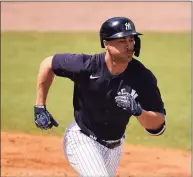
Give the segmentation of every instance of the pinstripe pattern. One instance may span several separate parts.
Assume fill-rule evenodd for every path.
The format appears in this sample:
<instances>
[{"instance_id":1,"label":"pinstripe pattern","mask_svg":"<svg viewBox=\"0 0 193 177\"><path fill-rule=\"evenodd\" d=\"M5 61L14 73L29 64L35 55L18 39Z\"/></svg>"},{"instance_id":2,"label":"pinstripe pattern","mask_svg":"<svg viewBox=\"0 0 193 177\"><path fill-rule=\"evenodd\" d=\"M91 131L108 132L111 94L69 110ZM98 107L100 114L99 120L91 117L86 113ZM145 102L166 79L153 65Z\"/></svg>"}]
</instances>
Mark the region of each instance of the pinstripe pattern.
<instances>
[{"instance_id":1,"label":"pinstripe pattern","mask_svg":"<svg viewBox=\"0 0 193 177\"><path fill-rule=\"evenodd\" d=\"M120 159L122 151L122 145L113 149L109 149L87 136L80 132L80 129L74 120L69 127L67 129L64 135L63 145L64 151L64 153L72 167L76 170L80 177L111 177L115 176L116 172ZM123 144L123 140L122 138L122 142Z\"/></svg>"}]
</instances>

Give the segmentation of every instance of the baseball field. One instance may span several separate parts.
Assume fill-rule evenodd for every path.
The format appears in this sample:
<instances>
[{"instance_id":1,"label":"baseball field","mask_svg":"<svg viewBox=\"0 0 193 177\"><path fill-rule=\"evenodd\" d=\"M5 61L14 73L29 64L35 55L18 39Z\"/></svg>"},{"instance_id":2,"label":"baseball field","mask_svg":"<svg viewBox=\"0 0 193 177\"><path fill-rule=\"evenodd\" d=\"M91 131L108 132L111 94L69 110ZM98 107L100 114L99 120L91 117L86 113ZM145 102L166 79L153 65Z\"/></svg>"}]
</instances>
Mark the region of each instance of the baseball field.
<instances>
[{"instance_id":1,"label":"baseball field","mask_svg":"<svg viewBox=\"0 0 193 177\"><path fill-rule=\"evenodd\" d=\"M1 176L78 176L69 165L63 155L62 140L65 129L73 119L72 95L73 91L73 84L70 80L63 78L56 78L49 92L47 103L48 109L60 125L56 128L46 131L38 130L33 121L33 106L35 101L36 91L36 81L40 63L45 57L58 53L87 53L92 54L104 51L100 47L99 42L99 38L96 26L101 26L100 22L112 15L113 16L118 15L118 12L114 14L110 7L113 8L114 4L112 2L108 7L108 15L103 12L97 18L95 13L93 18L97 19L94 26L92 26L93 22L88 21L88 23L83 22L83 10L79 9L81 4L77 4L79 8L73 7L74 3L68 3L62 8L62 4L55 3L51 4L36 3L22 4L23 3L3 3L2 8L1 59ZM144 34L141 38L142 42L141 54L138 59L144 63L156 76L158 80L158 85L161 91L167 113L167 128L165 132L162 136L158 137L149 136L139 124L133 116L127 127L126 136L126 142L124 146L123 154L117 175L127 177L191 177L191 35L189 23L190 18L187 13L191 4L171 4L173 8L167 8L160 2L159 6L165 9L168 14L177 9L179 13L175 17L171 16L169 24L166 19L162 19L158 12L154 11L156 17L158 22L148 26L143 24L145 16L144 15L143 5L138 2L123 5L123 11L119 12L121 16L127 16L125 5L141 7L142 16L136 15L133 11L130 15L137 21L137 30L140 31L140 26ZM78 19L75 24L69 20L63 19L68 27L62 25L58 22L64 8L70 15L73 8L75 8L72 19ZM49 13L52 6L52 21L41 19L41 9L44 5L44 13ZM83 3L81 8L86 10L85 15L89 13L88 9L92 10L93 4ZM176 29L176 21L183 20L183 25ZM146 7L156 7L159 5L153 3ZM37 7L37 13L33 15L33 8ZM89 26L85 31L84 24ZM97 2L94 7L98 9ZM78 23L83 23L79 28ZM166 22L166 28L162 28ZM152 17L148 21L154 20ZM78 13L82 13L80 17ZM14 21L11 17L15 17Z\"/></svg>"}]
</instances>

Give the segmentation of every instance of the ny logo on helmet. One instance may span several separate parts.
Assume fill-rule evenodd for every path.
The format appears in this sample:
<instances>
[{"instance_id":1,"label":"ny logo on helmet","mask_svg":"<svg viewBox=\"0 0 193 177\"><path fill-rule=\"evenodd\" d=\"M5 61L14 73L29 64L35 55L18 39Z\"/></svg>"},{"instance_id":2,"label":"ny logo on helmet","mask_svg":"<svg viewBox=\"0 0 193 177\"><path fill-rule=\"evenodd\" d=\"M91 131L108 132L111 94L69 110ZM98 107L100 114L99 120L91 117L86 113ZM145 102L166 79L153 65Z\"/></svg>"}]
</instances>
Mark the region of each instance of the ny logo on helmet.
<instances>
[{"instance_id":1,"label":"ny logo on helmet","mask_svg":"<svg viewBox=\"0 0 193 177\"><path fill-rule=\"evenodd\" d=\"M131 24L128 22L125 23L126 30L130 30L131 28Z\"/></svg>"}]
</instances>

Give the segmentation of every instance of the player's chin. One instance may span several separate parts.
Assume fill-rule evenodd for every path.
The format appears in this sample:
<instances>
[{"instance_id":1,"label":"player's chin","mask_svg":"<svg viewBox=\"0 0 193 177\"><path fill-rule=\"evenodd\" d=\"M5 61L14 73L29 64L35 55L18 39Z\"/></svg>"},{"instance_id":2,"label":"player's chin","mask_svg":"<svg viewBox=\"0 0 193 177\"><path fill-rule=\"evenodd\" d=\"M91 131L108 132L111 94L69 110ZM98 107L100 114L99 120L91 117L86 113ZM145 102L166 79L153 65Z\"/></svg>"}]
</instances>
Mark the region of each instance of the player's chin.
<instances>
[{"instance_id":1,"label":"player's chin","mask_svg":"<svg viewBox=\"0 0 193 177\"><path fill-rule=\"evenodd\" d=\"M127 55L128 60L130 60L133 56L133 54L129 54L131 55Z\"/></svg>"},{"instance_id":2,"label":"player's chin","mask_svg":"<svg viewBox=\"0 0 193 177\"><path fill-rule=\"evenodd\" d=\"M124 54L124 59L129 61L133 56L133 52L128 52Z\"/></svg>"}]
</instances>

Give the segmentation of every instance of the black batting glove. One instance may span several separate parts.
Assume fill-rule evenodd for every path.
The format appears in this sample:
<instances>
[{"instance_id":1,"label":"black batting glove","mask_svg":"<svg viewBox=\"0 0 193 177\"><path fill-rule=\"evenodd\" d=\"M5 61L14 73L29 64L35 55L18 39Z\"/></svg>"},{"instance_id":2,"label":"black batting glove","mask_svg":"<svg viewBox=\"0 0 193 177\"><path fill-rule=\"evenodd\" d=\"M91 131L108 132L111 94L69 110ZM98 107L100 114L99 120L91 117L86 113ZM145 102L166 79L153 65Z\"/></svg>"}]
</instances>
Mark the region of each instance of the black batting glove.
<instances>
[{"instance_id":1,"label":"black batting glove","mask_svg":"<svg viewBox=\"0 0 193 177\"><path fill-rule=\"evenodd\" d=\"M135 116L140 116L142 113L142 109L140 105L141 104L138 104L135 100L133 96L124 89L122 89L121 92L118 92L118 96L115 97L115 102L116 100L117 106L118 106L125 110L131 114Z\"/></svg>"},{"instance_id":2,"label":"black batting glove","mask_svg":"<svg viewBox=\"0 0 193 177\"><path fill-rule=\"evenodd\" d=\"M51 129L53 126L58 127L59 124L55 121L51 114L47 111L46 106L42 105L44 106L34 106L34 117L35 117L34 121L36 125L38 128L48 130L46 129Z\"/></svg>"}]
</instances>

